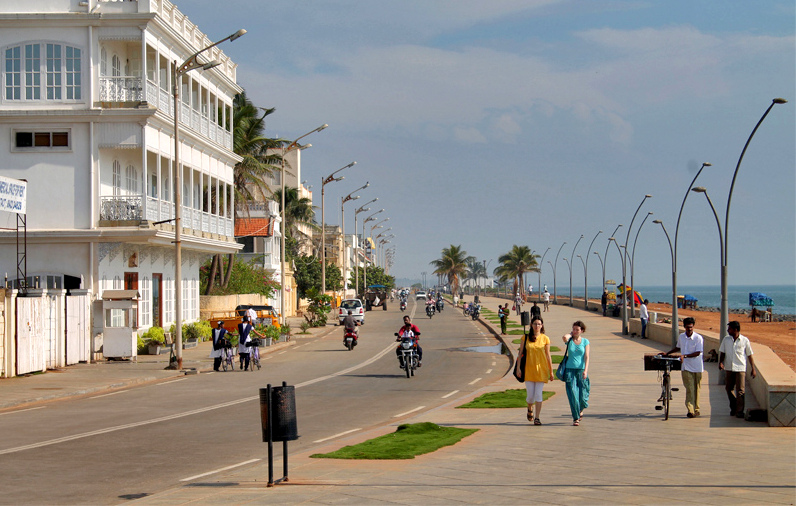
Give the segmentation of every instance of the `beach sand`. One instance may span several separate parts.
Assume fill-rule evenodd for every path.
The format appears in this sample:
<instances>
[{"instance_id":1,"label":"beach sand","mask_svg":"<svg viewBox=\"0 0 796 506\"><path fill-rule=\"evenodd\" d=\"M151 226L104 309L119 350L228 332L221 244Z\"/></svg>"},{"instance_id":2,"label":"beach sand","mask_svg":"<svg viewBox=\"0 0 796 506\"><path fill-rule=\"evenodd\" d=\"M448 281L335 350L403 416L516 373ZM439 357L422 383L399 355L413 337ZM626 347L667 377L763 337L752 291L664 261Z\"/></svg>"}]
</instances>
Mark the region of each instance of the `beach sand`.
<instances>
[{"instance_id":1,"label":"beach sand","mask_svg":"<svg viewBox=\"0 0 796 506\"><path fill-rule=\"evenodd\" d=\"M741 333L747 337L753 343L764 344L773 350L792 370L796 371L796 322L760 322L752 323L748 315L730 313L729 317L730 321L737 320L741 325ZM678 309L678 317L681 319L687 316L695 317L696 323L695 328L697 332L701 330L719 333L720 321L720 315L719 311L700 310ZM649 303L648 310L671 314L671 304Z\"/></svg>"}]
</instances>

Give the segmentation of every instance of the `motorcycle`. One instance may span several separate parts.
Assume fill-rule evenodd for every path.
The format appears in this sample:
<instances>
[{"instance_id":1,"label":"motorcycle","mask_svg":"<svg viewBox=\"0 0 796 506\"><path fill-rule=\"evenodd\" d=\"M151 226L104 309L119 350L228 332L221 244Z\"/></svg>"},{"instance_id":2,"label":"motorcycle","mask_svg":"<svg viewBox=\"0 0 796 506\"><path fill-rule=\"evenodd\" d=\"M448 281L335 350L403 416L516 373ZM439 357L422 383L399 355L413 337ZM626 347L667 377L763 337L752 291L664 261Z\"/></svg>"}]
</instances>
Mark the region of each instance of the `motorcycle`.
<instances>
[{"instance_id":1,"label":"motorcycle","mask_svg":"<svg viewBox=\"0 0 796 506\"><path fill-rule=\"evenodd\" d=\"M405 301L407 300L402 298L400 304L400 309L402 312L406 310L407 302Z\"/></svg>"},{"instance_id":2,"label":"motorcycle","mask_svg":"<svg viewBox=\"0 0 796 506\"><path fill-rule=\"evenodd\" d=\"M444 300L441 296L437 301L436 305L437 311L441 312L443 310L444 306Z\"/></svg>"},{"instance_id":3,"label":"motorcycle","mask_svg":"<svg viewBox=\"0 0 796 506\"><path fill-rule=\"evenodd\" d=\"M400 342L399 349L400 349L399 364L401 368L405 370L407 379L414 375L415 369L418 368L419 359L416 348L417 346L415 336L413 335L402 336L395 332L396 340Z\"/></svg>"},{"instance_id":4,"label":"motorcycle","mask_svg":"<svg viewBox=\"0 0 796 506\"><path fill-rule=\"evenodd\" d=\"M480 313L480 306L477 304L472 304L471 306L470 313L472 320L476 320L479 317Z\"/></svg>"},{"instance_id":5,"label":"motorcycle","mask_svg":"<svg viewBox=\"0 0 796 506\"><path fill-rule=\"evenodd\" d=\"M358 341L358 336L356 331L348 330L344 330L344 343L347 349L350 351L357 345Z\"/></svg>"},{"instance_id":6,"label":"motorcycle","mask_svg":"<svg viewBox=\"0 0 796 506\"><path fill-rule=\"evenodd\" d=\"M430 303L426 305L426 313L429 318L433 317L435 313L435 305L431 303Z\"/></svg>"}]
</instances>

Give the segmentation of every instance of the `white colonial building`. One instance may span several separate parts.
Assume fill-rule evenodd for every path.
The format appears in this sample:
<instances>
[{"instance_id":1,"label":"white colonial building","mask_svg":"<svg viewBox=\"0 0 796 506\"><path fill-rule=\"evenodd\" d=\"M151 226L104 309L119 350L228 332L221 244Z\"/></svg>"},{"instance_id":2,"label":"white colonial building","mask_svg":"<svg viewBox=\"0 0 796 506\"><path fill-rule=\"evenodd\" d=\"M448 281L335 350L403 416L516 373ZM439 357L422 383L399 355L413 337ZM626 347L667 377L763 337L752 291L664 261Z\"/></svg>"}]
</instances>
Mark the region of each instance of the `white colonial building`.
<instances>
[{"instance_id":1,"label":"white colonial building","mask_svg":"<svg viewBox=\"0 0 796 506\"><path fill-rule=\"evenodd\" d=\"M213 253L227 254L241 249L234 239L233 165L240 160L232 151L232 97L242 89L236 84L236 65L217 47L202 54L203 61L217 60L221 65L209 70L185 73L180 89L180 145L182 212L182 279L175 283L174 212L175 187L173 68L227 33L206 35L168 0L31 0L0 2L0 69L2 73L0 100L0 175L27 181L27 280L33 288L87 289L95 301L108 289L136 289L141 295L138 318L141 328L157 325L168 328L174 320L175 290L182 289L183 321L192 321L199 317L199 268ZM15 231L4 230L0 232L0 272L7 272L12 288L17 268L17 243ZM0 227L16 228L16 218L0 216Z\"/></svg>"}]
</instances>

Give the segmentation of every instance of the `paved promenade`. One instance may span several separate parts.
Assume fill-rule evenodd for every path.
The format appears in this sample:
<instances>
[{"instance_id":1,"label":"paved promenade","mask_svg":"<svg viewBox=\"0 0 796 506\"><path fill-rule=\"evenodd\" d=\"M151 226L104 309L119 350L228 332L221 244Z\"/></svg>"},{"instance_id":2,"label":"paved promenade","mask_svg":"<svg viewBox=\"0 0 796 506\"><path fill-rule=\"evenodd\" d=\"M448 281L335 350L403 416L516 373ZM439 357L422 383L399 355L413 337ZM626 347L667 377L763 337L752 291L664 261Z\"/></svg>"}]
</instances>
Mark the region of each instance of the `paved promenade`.
<instances>
[{"instance_id":1,"label":"paved promenade","mask_svg":"<svg viewBox=\"0 0 796 506\"><path fill-rule=\"evenodd\" d=\"M701 418L686 419L682 391L676 392L669 421L663 421L662 412L654 410L660 389L656 372L643 372L642 354L663 349L657 344L621 336L621 321L576 309L551 305L551 311L543 314L546 330L553 344L561 347L561 335L569 331L572 321L582 319L588 327L585 337L591 341L591 400L580 427L573 427L563 383L556 381L546 386L556 394L543 404L542 426L533 426L525 420L525 409L455 409L480 393L523 387L509 375L471 395L455 398L436 409L390 423L378 429L335 440L309 452L290 455L290 482L267 489L266 448L263 444L263 461L237 469L213 474L137 501L148 504L297 504L509 504L528 503L557 504L683 504L794 504L796 500L796 433L793 428L775 428L730 417L724 388L716 384L717 365L709 363L702 382ZM142 358L134 368L111 364L72 367L64 373L1 381L0 408L40 399L49 399L167 378L179 373L163 370L167 356ZM408 461L347 461L309 458L310 453L326 452L394 431L399 423L425 422L481 429L458 444ZM185 367L208 368L207 349L186 350ZM502 300L487 298L484 305L495 311ZM488 335L490 328L461 317L467 325L477 325ZM506 357L496 357L496 366L509 368ZM281 459L276 459L275 477L281 476ZM674 386L682 386L676 372Z\"/></svg>"}]
</instances>

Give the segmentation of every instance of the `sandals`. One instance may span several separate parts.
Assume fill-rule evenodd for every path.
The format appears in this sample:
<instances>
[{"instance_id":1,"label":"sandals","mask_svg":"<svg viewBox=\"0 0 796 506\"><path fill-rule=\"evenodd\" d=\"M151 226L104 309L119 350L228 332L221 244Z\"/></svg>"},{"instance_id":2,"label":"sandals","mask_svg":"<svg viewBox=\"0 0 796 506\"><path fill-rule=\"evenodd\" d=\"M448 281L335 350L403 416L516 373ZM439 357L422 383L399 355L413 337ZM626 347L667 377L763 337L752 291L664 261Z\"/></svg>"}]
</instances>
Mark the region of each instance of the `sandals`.
<instances>
[{"instance_id":1,"label":"sandals","mask_svg":"<svg viewBox=\"0 0 796 506\"><path fill-rule=\"evenodd\" d=\"M533 425L542 425L542 423L539 418L534 418L533 423Z\"/></svg>"},{"instance_id":2,"label":"sandals","mask_svg":"<svg viewBox=\"0 0 796 506\"><path fill-rule=\"evenodd\" d=\"M531 422L534 420L533 416L533 412L531 408L529 407L527 411L527 419L530 423Z\"/></svg>"},{"instance_id":3,"label":"sandals","mask_svg":"<svg viewBox=\"0 0 796 506\"><path fill-rule=\"evenodd\" d=\"M573 426L579 426L579 424L580 420L578 420L580 419L576 420L573 422Z\"/></svg>"}]
</instances>

